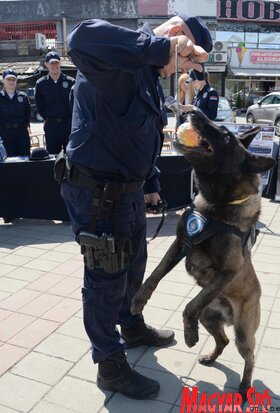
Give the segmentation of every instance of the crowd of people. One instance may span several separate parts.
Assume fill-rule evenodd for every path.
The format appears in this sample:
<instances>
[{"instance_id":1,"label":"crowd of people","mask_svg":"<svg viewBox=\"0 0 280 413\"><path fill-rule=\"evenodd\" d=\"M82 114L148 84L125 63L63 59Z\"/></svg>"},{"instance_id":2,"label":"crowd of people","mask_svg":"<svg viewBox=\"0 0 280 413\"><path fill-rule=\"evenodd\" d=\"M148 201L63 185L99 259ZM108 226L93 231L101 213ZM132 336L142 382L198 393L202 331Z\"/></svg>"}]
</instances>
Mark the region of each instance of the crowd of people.
<instances>
[{"instance_id":1,"label":"crowd of people","mask_svg":"<svg viewBox=\"0 0 280 413\"><path fill-rule=\"evenodd\" d=\"M49 73L36 82L35 97L38 110L43 119L47 150L56 154L63 148L66 154L61 154L57 158L55 175L61 182L61 192L68 210L74 234L84 256L84 282L82 290L84 326L92 345L92 358L94 363L98 363L97 386L104 390L117 391L129 397L143 399L154 397L159 392L159 383L135 371L127 361L125 349L141 345L164 346L171 344L174 337L174 331L158 330L146 324L142 314L132 315L130 308L133 297L142 284L147 260L145 202L156 204L160 201L158 173L155 163L160 153L164 138L163 129L167 122L160 79L171 76L175 71L175 55L177 49L179 71L183 73L180 83L183 92L178 97L186 110L191 110L191 104L199 106L213 117L217 97L205 77L203 64L212 48L212 41L209 31L201 19L180 13L153 29L147 23L135 31L96 19L80 22L69 35L69 55L78 69L76 81L61 72L59 55L55 52L49 52L44 60ZM26 93L16 91L16 73L8 70L4 77L4 87L0 95L1 133L9 156L21 155L29 153L28 132L30 117L30 107ZM25 146L18 144L20 140L25 141Z\"/></svg>"}]
</instances>

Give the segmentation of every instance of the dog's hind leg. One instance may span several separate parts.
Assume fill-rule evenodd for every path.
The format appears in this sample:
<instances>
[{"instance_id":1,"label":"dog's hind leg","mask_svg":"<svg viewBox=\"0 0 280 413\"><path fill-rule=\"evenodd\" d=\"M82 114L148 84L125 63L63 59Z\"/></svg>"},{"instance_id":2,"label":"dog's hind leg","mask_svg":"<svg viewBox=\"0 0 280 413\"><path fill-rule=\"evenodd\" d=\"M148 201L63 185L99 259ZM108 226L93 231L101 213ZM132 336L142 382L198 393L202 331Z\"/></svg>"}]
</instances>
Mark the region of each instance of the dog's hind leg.
<instances>
[{"instance_id":1,"label":"dog's hind leg","mask_svg":"<svg viewBox=\"0 0 280 413\"><path fill-rule=\"evenodd\" d=\"M254 304L253 306L248 309L248 303L245 304L240 312L240 316L235 325L234 324L236 336L235 339L236 345L241 356L244 358L245 362L242 379L239 387L239 391L242 396L244 402L246 401L247 395L247 390L250 388L254 364L255 336L255 334L259 325L260 313L260 307L259 303Z\"/></svg>"},{"instance_id":2,"label":"dog's hind leg","mask_svg":"<svg viewBox=\"0 0 280 413\"><path fill-rule=\"evenodd\" d=\"M203 312L199 320L202 324L213 337L215 341L216 346L212 353L200 357L199 360L200 364L208 365L212 363L216 360L219 355L221 355L224 349L228 344L229 340L225 333L224 329L224 325L226 321L222 313L218 310L213 308L207 307Z\"/></svg>"},{"instance_id":3,"label":"dog's hind leg","mask_svg":"<svg viewBox=\"0 0 280 413\"><path fill-rule=\"evenodd\" d=\"M180 242L177 236L175 240L172 244L159 264L145 282L140 288L137 293L133 299L131 309L132 314L140 313L143 309L150 298L153 292L156 288L161 279L169 272L185 257L184 246L183 242Z\"/></svg>"}]
</instances>

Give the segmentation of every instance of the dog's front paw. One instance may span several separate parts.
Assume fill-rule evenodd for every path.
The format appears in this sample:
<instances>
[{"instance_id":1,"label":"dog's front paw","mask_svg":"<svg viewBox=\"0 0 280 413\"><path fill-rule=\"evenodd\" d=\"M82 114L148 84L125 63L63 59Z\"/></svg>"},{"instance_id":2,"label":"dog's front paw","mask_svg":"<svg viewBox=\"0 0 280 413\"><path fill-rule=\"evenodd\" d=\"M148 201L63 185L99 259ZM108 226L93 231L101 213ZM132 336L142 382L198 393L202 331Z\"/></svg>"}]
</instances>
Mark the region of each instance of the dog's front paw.
<instances>
[{"instance_id":1,"label":"dog's front paw","mask_svg":"<svg viewBox=\"0 0 280 413\"><path fill-rule=\"evenodd\" d=\"M189 316L186 310L183 312L184 332L184 336L185 342L188 347L192 347L199 341L198 326L198 320L193 318Z\"/></svg>"},{"instance_id":2,"label":"dog's front paw","mask_svg":"<svg viewBox=\"0 0 280 413\"><path fill-rule=\"evenodd\" d=\"M130 309L132 314L137 314L142 312L145 306L147 301L146 302L140 294L136 294L136 295L133 299L131 307L131 309Z\"/></svg>"}]
</instances>

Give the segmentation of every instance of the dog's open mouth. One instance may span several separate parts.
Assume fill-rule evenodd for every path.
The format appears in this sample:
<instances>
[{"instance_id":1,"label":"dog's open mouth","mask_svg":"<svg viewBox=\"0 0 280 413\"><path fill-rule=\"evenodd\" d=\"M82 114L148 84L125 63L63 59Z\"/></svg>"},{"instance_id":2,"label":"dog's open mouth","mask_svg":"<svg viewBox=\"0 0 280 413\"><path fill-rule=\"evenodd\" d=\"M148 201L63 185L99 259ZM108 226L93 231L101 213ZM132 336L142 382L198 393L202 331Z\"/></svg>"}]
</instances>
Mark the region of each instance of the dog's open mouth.
<instances>
[{"instance_id":1,"label":"dog's open mouth","mask_svg":"<svg viewBox=\"0 0 280 413\"><path fill-rule=\"evenodd\" d=\"M210 143L206 139L201 137L194 127L189 123L185 123L181 125L180 125L177 131L177 136L178 142L182 145L183 145L189 150L197 150L205 152L213 152L213 148Z\"/></svg>"}]
</instances>

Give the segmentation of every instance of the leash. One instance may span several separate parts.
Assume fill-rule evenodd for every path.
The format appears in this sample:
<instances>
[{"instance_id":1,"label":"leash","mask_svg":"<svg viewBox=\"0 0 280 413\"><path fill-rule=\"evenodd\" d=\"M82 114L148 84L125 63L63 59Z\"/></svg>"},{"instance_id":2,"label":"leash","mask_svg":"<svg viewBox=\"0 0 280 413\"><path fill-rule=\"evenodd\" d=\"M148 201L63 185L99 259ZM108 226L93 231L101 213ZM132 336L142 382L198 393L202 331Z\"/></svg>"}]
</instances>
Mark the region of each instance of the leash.
<instances>
[{"instance_id":1,"label":"leash","mask_svg":"<svg viewBox=\"0 0 280 413\"><path fill-rule=\"evenodd\" d=\"M167 204L165 200L162 199L158 201L157 205L152 205L154 204L148 203L146 205L146 213L151 213L155 215L162 214L160 222L152 238L151 238L147 241L149 242L155 239L159 233L165 221L165 217L167 210Z\"/></svg>"}]
</instances>

